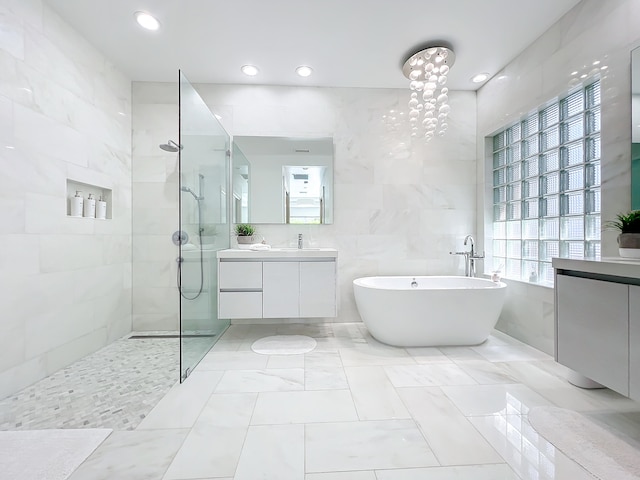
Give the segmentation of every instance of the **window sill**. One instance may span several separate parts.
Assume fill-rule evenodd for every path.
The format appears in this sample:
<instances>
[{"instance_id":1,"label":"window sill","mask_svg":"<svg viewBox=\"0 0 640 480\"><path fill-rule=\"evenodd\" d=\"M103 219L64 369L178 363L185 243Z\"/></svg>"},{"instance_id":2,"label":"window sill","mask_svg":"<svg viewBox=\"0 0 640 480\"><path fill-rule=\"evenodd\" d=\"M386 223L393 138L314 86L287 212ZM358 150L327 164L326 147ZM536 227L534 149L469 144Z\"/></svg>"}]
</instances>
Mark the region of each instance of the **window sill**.
<instances>
[{"instance_id":1,"label":"window sill","mask_svg":"<svg viewBox=\"0 0 640 480\"><path fill-rule=\"evenodd\" d=\"M504 280L507 282L513 282L518 283L523 285L527 285L535 287L540 287L545 289L549 289L553 290L554 286L551 284L544 284L532 282L527 281L519 279L515 279L507 277L501 277L501 281ZM482 276L484 278L490 279L492 275L491 273L483 273Z\"/></svg>"}]
</instances>

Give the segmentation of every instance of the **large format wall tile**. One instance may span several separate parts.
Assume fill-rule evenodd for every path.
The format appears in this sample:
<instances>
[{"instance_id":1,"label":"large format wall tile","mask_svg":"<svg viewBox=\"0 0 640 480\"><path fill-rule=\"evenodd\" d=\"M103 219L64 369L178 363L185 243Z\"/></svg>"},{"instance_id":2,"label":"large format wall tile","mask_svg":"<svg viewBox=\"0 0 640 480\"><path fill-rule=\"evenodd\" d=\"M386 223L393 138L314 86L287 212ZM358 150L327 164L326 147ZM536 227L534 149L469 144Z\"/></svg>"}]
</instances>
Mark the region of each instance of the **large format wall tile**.
<instances>
[{"instance_id":1,"label":"large format wall tile","mask_svg":"<svg viewBox=\"0 0 640 480\"><path fill-rule=\"evenodd\" d=\"M257 225L258 230L272 246L294 246L299 232L310 245L332 247L339 249L338 267L339 315L336 321L351 321L359 319L353 298L352 279L366 275L389 274L460 274L461 264L447 253L461 246L464 236L472 232L475 224L476 182L475 139L476 101L474 92L450 92L452 110L448 135L425 145L421 139L411 139L408 121L392 132L382 118L393 109L405 109L409 98L409 90L380 89L320 88L197 84L196 88L213 112L221 115L224 128L233 135L284 136L332 136L334 140L334 225ZM157 145L177 136L177 84L133 82L134 252L144 252L144 260L134 258L134 269L145 269L141 261L174 262L158 239L150 239L150 235L170 237L178 223L178 213L175 156L159 150ZM134 329L153 328L153 320L134 308ZM169 283L175 281L167 270L163 275ZM178 311L177 300L172 312Z\"/></svg>"},{"instance_id":2,"label":"large format wall tile","mask_svg":"<svg viewBox=\"0 0 640 480\"><path fill-rule=\"evenodd\" d=\"M602 182L601 197L603 221L615 218L616 213L630 210L630 168L631 120L630 51L640 43L640 19L637 2L633 0L614 0L606 2L595 0L583 0L565 15L511 62L498 72L477 92L477 154L478 162L477 179L479 190L477 207L478 221L477 230L481 238L484 234L486 251L490 255L491 242L492 196L483 192L482 188L491 188L491 161L486 161L485 142L493 133L518 121L532 111L552 100L563 96L582 82L581 75L589 82L600 77L602 94L601 165ZM539 290L550 290L546 287L510 282L507 304L497 327L520 339L550 354L553 348L553 315L549 312L553 303L552 292L541 294ZM602 231L602 256L617 256L616 233Z\"/></svg>"},{"instance_id":3,"label":"large format wall tile","mask_svg":"<svg viewBox=\"0 0 640 480\"><path fill-rule=\"evenodd\" d=\"M4 173L0 181L3 197L0 201L0 244L4 253L0 266L0 278L4 279L0 304L8 319L0 337L0 350L11 353L11 361L0 364L0 396L16 391L118 338L131 330L131 243L131 162L130 81L41 0L6 0L0 7L0 27L3 41L0 45L0 131L0 167ZM113 194L113 219L103 221L67 217L67 182L68 178L109 188Z\"/></svg>"}]
</instances>

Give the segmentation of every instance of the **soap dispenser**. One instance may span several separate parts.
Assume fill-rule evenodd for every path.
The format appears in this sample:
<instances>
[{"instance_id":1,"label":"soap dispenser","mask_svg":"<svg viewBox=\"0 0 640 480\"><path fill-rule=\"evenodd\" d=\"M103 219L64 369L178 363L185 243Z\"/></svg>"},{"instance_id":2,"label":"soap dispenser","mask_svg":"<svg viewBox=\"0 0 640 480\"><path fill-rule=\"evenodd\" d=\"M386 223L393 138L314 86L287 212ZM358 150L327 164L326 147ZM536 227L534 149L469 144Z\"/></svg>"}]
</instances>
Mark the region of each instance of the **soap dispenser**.
<instances>
[{"instance_id":1,"label":"soap dispenser","mask_svg":"<svg viewBox=\"0 0 640 480\"><path fill-rule=\"evenodd\" d=\"M107 205L106 201L104 201L102 194L96 204L96 218L99 219L106 219L106 215Z\"/></svg>"},{"instance_id":2,"label":"soap dispenser","mask_svg":"<svg viewBox=\"0 0 640 480\"><path fill-rule=\"evenodd\" d=\"M84 199L81 191L76 191L76 195L70 198L70 216L75 217L82 217L83 213L83 205Z\"/></svg>"},{"instance_id":3,"label":"soap dispenser","mask_svg":"<svg viewBox=\"0 0 640 480\"><path fill-rule=\"evenodd\" d=\"M84 203L84 217L93 218L95 218L96 212L96 201L94 197L93 199L93 194L90 193L88 197Z\"/></svg>"}]
</instances>

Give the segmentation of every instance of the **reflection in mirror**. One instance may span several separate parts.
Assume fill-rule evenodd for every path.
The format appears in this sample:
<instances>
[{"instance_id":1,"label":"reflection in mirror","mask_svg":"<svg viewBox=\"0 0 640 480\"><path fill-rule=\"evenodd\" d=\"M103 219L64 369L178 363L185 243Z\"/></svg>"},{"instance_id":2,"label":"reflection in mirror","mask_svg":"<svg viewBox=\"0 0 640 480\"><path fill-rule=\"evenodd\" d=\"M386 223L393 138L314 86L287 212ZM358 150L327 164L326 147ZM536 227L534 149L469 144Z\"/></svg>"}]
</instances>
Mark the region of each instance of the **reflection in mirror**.
<instances>
[{"instance_id":1,"label":"reflection in mirror","mask_svg":"<svg viewBox=\"0 0 640 480\"><path fill-rule=\"evenodd\" d=\"M282 167L282 172L284 180L285 202L285 223L292 224L325 224L326 186L331 180L326 178L329 170L326 166L295 166L290 165Z\"/></svg>"},{"instance_id":2,"label":"reflection in mirror","mask_svg":"<svg viewBox=\"0 0 640 480\"><path fill-rule=\"evenodd\" d=\"M333 138L308 138L237 136L233 140L233 218L236 223L315 224L333 224Z\"/></svg>"},{"instance_id":3,"label":"reflection in mirror","mask_svg":"<svg viewBox=\"0 0 640 480\"><path fill-rule=\"evenodd\" d=\"M631 157L631 209L634 210L640 209L640 46L631 52L631 68L632 76L631 80L632 112L632 134Z\"/></svg>"},{"instance_id":4,"label":"reflection in mirror","mask_svg":"<svg viewBox=\"0 0 640 480\"><path fill-rule=\"evenodd\" d=\"M249 162L234 142L233 147L233 173L232 177L233 199L233 219L234 223L249 223L248 203L249 201Z\"/></svg>"}]
</instances>

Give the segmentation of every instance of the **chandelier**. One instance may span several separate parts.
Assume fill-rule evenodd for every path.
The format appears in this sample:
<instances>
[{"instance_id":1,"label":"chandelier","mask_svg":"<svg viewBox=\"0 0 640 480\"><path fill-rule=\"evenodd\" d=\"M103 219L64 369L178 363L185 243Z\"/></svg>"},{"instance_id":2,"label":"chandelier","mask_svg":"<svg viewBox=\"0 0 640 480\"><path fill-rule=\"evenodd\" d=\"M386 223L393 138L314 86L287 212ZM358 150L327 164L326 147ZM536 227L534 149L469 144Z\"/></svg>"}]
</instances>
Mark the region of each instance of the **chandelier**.
<instances>
[{"instance_id":1,"label":"chandelier","mask_svg":"<svg viewBox=\"0 0 640 480\"><path fill-rule=\"evenodd\" d=\"M410 56L403 65L403 73L410 80L411 96L409 102L409 119L411 127L411 136L416 137L422 134L428 143L436 134L443 137L448 127L447 119L450 111L448 100L447 76L451 67L455 61L455 54L451 49L441 46L434 46L419 51Z\"/></svg>"}]
</instances>

